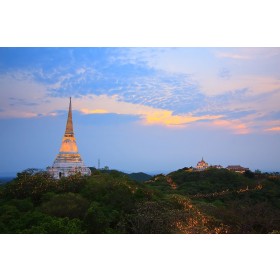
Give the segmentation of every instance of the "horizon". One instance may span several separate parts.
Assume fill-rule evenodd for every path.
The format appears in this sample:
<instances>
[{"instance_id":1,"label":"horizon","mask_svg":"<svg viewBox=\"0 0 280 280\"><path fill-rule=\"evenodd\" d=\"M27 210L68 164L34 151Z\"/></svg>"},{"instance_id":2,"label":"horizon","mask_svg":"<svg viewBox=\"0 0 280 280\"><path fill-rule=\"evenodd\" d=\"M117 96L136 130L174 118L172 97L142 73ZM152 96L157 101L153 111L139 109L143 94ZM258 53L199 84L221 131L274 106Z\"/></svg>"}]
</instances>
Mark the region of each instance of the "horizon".
<instances>
[{"instance_id":1,"label":"horizon","mask_svg":"<svg viewBox=\"0 0 280 280\"><path fill-rule=\"evenodd\" d=\"M34 166L43 169L52 164L59 150L66 123L69 99L72 95L73 118L74 130L80 154L86 165L96 167L99 158L103 167L107 165L111 169L150 173L156 170L167 172L176 170L187 166L195 166L202 156L209 164L226 166L235 164L264 172L278 172L279 168L280 151L276 149L280 139L280 112L278 106L280 102L280 48L115 48L0 48L0 130L6 132L1 136L0 151L3 159L0 164L0 174L16 173Z\"/></svg>"}]
</instances>

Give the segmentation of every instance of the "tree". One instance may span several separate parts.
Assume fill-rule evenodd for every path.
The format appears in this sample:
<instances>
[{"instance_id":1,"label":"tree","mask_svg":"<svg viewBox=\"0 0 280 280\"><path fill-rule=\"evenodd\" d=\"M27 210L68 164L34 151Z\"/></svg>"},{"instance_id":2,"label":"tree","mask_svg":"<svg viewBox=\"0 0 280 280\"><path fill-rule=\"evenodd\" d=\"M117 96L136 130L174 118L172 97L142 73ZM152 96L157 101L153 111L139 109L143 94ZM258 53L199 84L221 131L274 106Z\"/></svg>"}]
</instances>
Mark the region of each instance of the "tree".
<instances>
[{"instance_id":1,"label":"tree","mask_svg":"<svg viewBox=\"0 0 280 280\"><path fill-rule=\"evenodd\" d=\"M64 218L60 218L47 216L39 223L29 228L24 229L19 233L32 233L36 234L40 233L53 234L75 234L84 233L82 229L81 230L82 222L78 219L70 219L66 217Z\"/></svg>"},{"instance_id":2,"label":"tree","mask_svg":"<svg viewBox=\"0 0 280 280\"><path fill-rule=\"evenodd\" d=\"M62 193L64 194L59 194L54 196L48 201L43 203L41 207L42 212L48 214L52 216L61 217L67 217L71 219L74 218L83 218L86 212L89 205L89 204L88 200L83 197L79 194L69 193Z\"/></svg>"},{"instance_id":3,"label":"tree","mask_svg":"<svg viewBox=\"0 0 280 280\"><path fill-rule=\"evenodd\" d=\"M244 176L248 178L254 178L255 174L251 171L250 170L246 170L244 173Z\"/></svg>"},{"instance_id":4,"label":"tree","mask_svg":"<svg viewBox=\"0 0 280 280\"><path fill-rule=\"evenodd\" d=\"M36 169L29 169L17 174L17 178L7 184L6 185L2 194L2 196L9 198L16 198L18 199L31 198L34 203L40 203L40 200L43 193L54 190L56 188L57 182L46 172L41 171Z\"/></svg>"},{"instance_id":5,"label":"tree","mask_svg":"<svg viewBox=\"0 0 280 280\"><path fill-rule=\"evenodd\" d=\"M96 202L92 202L88 210L87 211L85 218L85 224L87 229L89 233L105 233L106 231L109 227L111 219L109 214L105 207L103 207L100 203Z\"/></svg>"}]
</instances>

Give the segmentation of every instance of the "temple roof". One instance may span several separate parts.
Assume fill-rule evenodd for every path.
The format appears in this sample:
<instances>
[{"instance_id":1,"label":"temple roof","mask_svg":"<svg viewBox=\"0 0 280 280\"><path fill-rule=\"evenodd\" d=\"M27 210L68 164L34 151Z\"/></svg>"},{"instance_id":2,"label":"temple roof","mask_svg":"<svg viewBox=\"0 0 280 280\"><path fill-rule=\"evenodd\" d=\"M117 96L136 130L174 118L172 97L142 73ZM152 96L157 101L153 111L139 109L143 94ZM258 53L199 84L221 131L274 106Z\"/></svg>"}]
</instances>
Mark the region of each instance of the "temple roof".
<instances>
[{"instance_id":1,"label":"temple roof","mask_svg":"<svg viewBox=\"0 0 280 280\"><path fill-rule=\"evenodd\" d=\"M203 158L202 156L202 160L197 163L206 163Z\"/></svg>"},{"instance_id":2,"label":"temple roof","mask_svg":"<svg viewBox=\"0 0 280 280\"><path fill-rule=\"evenodd\" d=\"M72 154L74 153L78 153L78 148L76 142L75 136L74 135L72 117L72 110L71 97L70 99L69 108L67 121L65 133L63 138L60 150L60 151L62 158L64 153L68 154L68 153ZM71 159L71 157L67 159Z\"/></svg>"},{"instance_id":3,"label":"temple roof","mask_svg":"<svg viewBox=\"0 0 280 280\"><path fill-rule=\"evenodd\" d=\"M65 135L66 136L74 136L73 126L72 117L72 112L71 97L70 98L69 108L67 122L66 126Z\"/></svg>"}]
</instances>

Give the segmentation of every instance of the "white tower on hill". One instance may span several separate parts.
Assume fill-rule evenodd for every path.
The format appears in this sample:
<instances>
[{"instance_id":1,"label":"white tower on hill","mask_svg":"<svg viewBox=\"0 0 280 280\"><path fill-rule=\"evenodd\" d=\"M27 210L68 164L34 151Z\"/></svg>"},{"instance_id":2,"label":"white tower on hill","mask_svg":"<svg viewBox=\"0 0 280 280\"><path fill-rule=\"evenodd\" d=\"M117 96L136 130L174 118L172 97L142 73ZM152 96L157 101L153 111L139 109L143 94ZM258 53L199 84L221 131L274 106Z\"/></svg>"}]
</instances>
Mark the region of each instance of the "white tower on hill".
<instances>
[{"instance_id":1,"label":"white tower on hill","mask_svg":"<svg viewBox=\"0 0 280 280\"><path fill-rule=\"evenodd\" d=\"M56 158L52 166L47 169L47 170L54 178L58 179L62 177L66 177L72 174L79 173L83 175L90 175L91 173L90 169L84 165L84 163L79 153L78 154L78 149L75 138L73 128L72 116L72 112L71 97L69 107L68 116L65 133L62 142L59 153Z\"/></svg>"}]
</instances>

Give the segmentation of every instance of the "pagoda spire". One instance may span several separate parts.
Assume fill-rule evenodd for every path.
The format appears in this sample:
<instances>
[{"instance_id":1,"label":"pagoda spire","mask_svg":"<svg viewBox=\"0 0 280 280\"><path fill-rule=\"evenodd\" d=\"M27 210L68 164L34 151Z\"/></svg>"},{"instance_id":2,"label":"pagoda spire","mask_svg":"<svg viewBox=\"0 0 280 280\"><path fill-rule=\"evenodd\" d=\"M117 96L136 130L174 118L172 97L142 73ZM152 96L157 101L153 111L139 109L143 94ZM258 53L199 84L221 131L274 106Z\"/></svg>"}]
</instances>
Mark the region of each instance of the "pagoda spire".
<instances>
[{"instance_id":1,"label":"pagoda spire","mask_svg":"<svg viewBox=\"0 0 280 280\"><path fill-rule=\"evenodd\" d=\"M71 97L70 98L69 108L67 122L66 126L65 135L67 137L73 137L74 135L73 127L72 116L72 112Z\"/></svg>"},{"instance_id":2,"label":"pagoda spire","mask_svg":"<svg viewBox=\"0 0 280 280\"><path fill-rule=\"evenodd\" d=\"M90 169L84 165L84 163L78 151L78 149L75 136L74 135L72 117L72 110L71 97L70 99L69 108L67 122L65 132L63 137L61 146L59 152L54 161L52 167L48 168L48 172L55 178L58 179L62 177L66 177L76 173L80 173L83 175L90 175L91 173Z\"/></svg>"}]
</instances>

